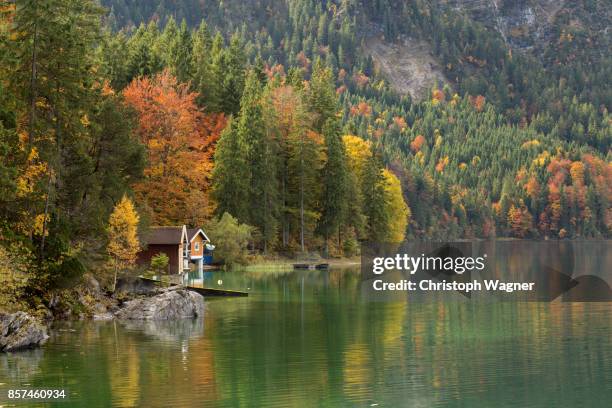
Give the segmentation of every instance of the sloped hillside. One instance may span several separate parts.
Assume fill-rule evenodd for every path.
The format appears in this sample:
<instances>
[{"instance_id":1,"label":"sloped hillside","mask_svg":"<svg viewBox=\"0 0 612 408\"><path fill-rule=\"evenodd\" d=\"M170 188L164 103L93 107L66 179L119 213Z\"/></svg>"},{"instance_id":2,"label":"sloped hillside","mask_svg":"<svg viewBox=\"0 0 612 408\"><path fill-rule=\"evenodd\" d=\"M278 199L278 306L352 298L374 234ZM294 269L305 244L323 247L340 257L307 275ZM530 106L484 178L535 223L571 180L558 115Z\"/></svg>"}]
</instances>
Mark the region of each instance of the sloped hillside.
<instances>
[{"instance_id":1,"label":"sloped hillside","mask_svg":"<svg viewBox=\"0 0 612 408\"><path fill-rule=\"evenodd\" d=\"M612 135L609 111L612 106L609 22L609 8L603 0L553 2L549 0L502 1L472 0L260 0L253 2L199 0L196 6L207 23L197 28L189 19L184 27L178 20L189 1L134 3L125 16L114 9L116 21L152 21L156 23L121 33L109 44L127 52L122 60L109 53L111 85L120 90L140 75L152 75L167 67L200 94L198 101L209 112L237 116L240 106L242 73L253 66L270 88L289 85L297 93L312 80L315 67L325 65L339 105L331 106L342 119L342 133L363 139L399 178L412 215L409 233L419 237L484 236L551 237L608 236L612 230L612 175L609 164ZM143 14L144 6L163 5L169 10ZM128 0L104 0L117 5ZM200 61L192 66L193 55L199 55ZM305 101L321 103L308 97Z\"/></svg>"},{"instance_id":2,"label":"sloped hillside","mask_svg":"<svg viewBox=\"0 0 612 408\"><path fill-rule=\"evenodd\" d=\"M364 41L364 51L373 58L377 73L381 74L389 80L390 84L395 91L403 95L410 95L414 99L419 100L429 95L432 88L436 86L440 87L448 82L443 74L443 70L436 58L431 54L431 45L422 40L407 38L400 42L390 43L386 42L382 36L373 36Z\"/></svg>"}]
</instances>

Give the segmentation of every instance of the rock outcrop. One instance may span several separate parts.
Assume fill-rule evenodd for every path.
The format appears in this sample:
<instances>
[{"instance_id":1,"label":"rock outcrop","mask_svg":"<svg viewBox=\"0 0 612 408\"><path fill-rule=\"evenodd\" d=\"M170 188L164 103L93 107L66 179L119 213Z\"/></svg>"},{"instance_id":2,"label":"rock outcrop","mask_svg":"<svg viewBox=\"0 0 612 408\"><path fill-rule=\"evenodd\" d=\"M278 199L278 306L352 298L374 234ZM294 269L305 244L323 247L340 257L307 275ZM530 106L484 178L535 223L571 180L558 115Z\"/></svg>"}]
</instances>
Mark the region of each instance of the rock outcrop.
<instances>
[{"instance_id":1,"label":"rock outcrop","mask_svg":"<svg viewBox=\"0 0 612 408\"><path fill-rule=\"evenodd\" d=\"M591 31L601 31L606 29L610 16L610 8L604 6L596 7L593 1L590 6L583 2L574 2L567 0L437 0L442 6L447 5L456 10L467 13L473 19L499 32L508 45L515 49L538 49L545 48L551 40L556 42L558 35L553 28L557 19L567 18L572 26L579 27L587 27ZM596 10L603 11L601 15Z\"/></svg>"},{"instance_id":2,"label":"rock outcrop","mask_svg":"<svg viewBox=\"0 0 612 408\"><path fill-rule=\"evenodd\" d=\"M395 91L403 95L410 94L412 98L418 100L429 97L431 90L434 86L442 87L449 82L445 77L441 65L432 55L429 45L424 41L413 38L402 37L402 41L392 43L384 42L381 32L376 34L363 43L365 52L372 56L376 69L383 73Z\"/></svg>"},{"instance_id":3,"label":"rock outcrop","mask_svg":"<svg viewBox=\"0 0 612 408\"><path fill-rule=\"evenodd\" d=\"M156 296L137 299L129 301L115 314L115 318L130 320L169 320L198 317L203 315L204 309L204 298L197 293L184 289L169 288L162 291Z\"/></svg>"},{"instance_id":4,"label":"rock outcrop","mask_svg":"<svg viewBox=\"0 0 612 408\"><path fill-rule=\"evenodd\" d=\"M0 352L4 352L15 351L24 349L37 347L45 343L48 338L46 328L33 317L22 311L11 314L0 313Z\"/></svg>"}]
</instances>

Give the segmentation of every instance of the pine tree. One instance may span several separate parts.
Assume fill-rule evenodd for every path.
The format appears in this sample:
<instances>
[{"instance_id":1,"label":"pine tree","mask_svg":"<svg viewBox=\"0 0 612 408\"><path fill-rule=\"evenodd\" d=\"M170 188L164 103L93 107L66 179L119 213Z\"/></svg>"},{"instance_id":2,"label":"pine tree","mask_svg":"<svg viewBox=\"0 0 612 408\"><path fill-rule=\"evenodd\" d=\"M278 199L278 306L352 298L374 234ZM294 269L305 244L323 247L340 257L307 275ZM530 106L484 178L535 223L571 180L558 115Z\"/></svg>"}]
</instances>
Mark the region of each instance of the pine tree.
<instances>
[{"instance_id":1,"label":"pine tree","mask_svg":"<svg viewBox=\"0 0 612 408\"><path fill-rule=\"evenodd\" d=\"M321 61L316 61L308 89L307 99L309 108L315 115L314 124L314 129L318 132L322 132L324 124L331 118L336 115L337 107L337 99L333 82L332 73L330 68L325 67Z\"/></svg>"},{"instance_id":2,"label":"pine tree","mask_svg":"<svg viewBox=\"0 0 612 408\"><path fill-rule=\"evenodd\" d=\"M210 54L210 62L209 71L210 77L207 86L208 93L205 89L203 97L206 98L206 109L211 112L223 112L222 100L224 94L223 93L223 85L225 73L224 58L225 60L224 41L220 32L217 32L213 39Z\"/></svg>"},{"instance_id":3,"label":"pine tree","mask_svg":"<svg viewBox=\"0 0 612 408\"><path fill-rule=\"evenodd\" d=\"M100 8L92 1L60 0L38 1L17 1L12 28L14 39L11 43L14 64L10 68L10 85L14 93L19 96L20 105L26 118L23 130L28 137L28 148L36 147L42 160L49 162L47 180L44 188L44 203L32 203L28 208L38 207L43 213L43 231L39 249L39 258L43 260L48 227L47 223L52 213L54 222L69 225L69 220L61 216L62 211L69 213L81 204L83 186L76 186L70 181L73 175L88 172L91 164L87 150L87 139L81 136L86 131L83 119L93 102L93 80L91 69L93 62L93 45L99 34L99 24Z\"/></svg>"},{"instance_id":4,"label":"pine tree","mask_svg":"<svg viewBox=\"0 0 612 408\"><path fill-rule=\"evenodd\" d=\"M125 105L123 98L108 90L98 97L94 113L91 117L92 126L90 131L91 145L88 152L92 160L92 170L83 177L77 177L77 182L84 184L83 197L84 206L81 211L73 215L73 222L78 221L82 229L86 228L97 234L104 229L103 221L112 210L114 204L119 201L142 176L145 165L145 148L135 137L131 115L133 111Z\"/></svg>"},{"instance_id":5,"label":"pine tree","mask_svg":"<svg viewBox=\"0 0 612 408\"><path fill-rule=\"evenodd\" d=\"M281 230L282 244L285 248L289 245L291 232L295 225L301 225L300 220L296 221L296 215L300 213L299 186L301 178L294 174L307 165L316 168L316 150L304 159L305 164L301 167L300 152L305 144L313 144L307 136L307 129L309 116L305 109L301 92L292 86L280 85L273 82L266 86L264 109L264 118L268 133L273 139L272 144L277 153L275 161L277 167L279 220Z\"/></svg>"},{"instance_id":6,"label":"pine tree","mask_svg":"<svg viewBox=\"0 0 612 408\"><path fill-rule=\"evenodd\" d=\"M230 114L237 114L240 109L240 103L245 83L245 75L246 57L243 50L243 42L238 34L234 34L230 41L229 47L223 51L221 60L218 68L221 75L220 104L221 111Z\"/></svg>"},{"instance_id":7,"label":"pine tree","mask_svg":"<svg viewBox=\"0 0 612 408\"><path fill-rule=\"evenodd\" d=\"M287 211L293 216L298 234L297 240L302 252L306 250L307 242L312 235L317 220L320 216L317 206L321 192L319 174L321 166L321 153L323 142L320 134L298 126L290 135L287 145L288 153L287 165L288 169L288 188Z\"/></svg>"},{"instance_id":8,"label":"pine tree","mask_svg":"<svg viewBox=\"0 0 612 408\"><path fill-rule=\"evenodd\" d=\"M373 154L368 159L364 169L362 189L364 200L364 214L367 220L366 233L367 231L367 239L372 242L386 242L389 236L389 215L387 211L388 206L387 197L385 193L385 180L381 158L378 154Z\"/></svg>"},{"instance_id":9,"label":"pine tree","mask_svg":"<svg viewBox=\"0 0 612 408\"><path fill-rule=\"evenodd\" d=\"M237 130L236 119L232 119L228 124L222 133L217 144L214 160L215 164L212 177L213 182L212 189L212 194L216 204L216 208L215 212L219 217L226 213L230 214L238 219L242 221L247 220L248 215L249 183L248 175L249 176L243 144L239 139Z\"/></svg>"},{"instance_id":10,"label":"pine tree","mask_svg":"<svg viewBox=\"0 0 612 408\"><path fill-rule=\"evenodd\" d=\"M173 68L176 56L174 53L177 47L179 35L179 28L172 14L168 19L157 41L153 44L158 54L162 57L163 63L166 68Z\"/></svg>"},{"instance_id":11,"label":"pine tree","mask_svg":"<svg viewBox=\"0 0 612 408\"><path fill-rule=\"evenodd\" d=\"M191 61L192 84L193 88L199 95L197 100L199 105L208 108L209 101L213 100L214 85L211 71L212 59L212 39L205 21L202 21L198 29L194 34Z\"/></svg>"},{"instance_id":12,"label":"pine tree","mask_svg":"<svg viewBox=\"0 0 612 408\"><path fill-rule=\"evenodd\" d=\"M255 70L250 70L247 76L244 92L241 101L240 114L236 130L238 139L243 146L246 161L246 165L249 170L248 179L250 183L248 191L249 216L246 222L258 228L263 236L264 251L274 243L277 231L277 202L278 190L275 165L276 149L266 131L266 127L263 121L262 102L262 90L260 80Z\"/></svg>"},{"instance_id":13,"label":"pine tree","mask_svg":"<svg viewBox=\"0 0 612 408\"><path fill-rule=\"evenodd\" d=\"M141 76L150 76L161 71L164 65L162 49L157 45L160 41L160 36L157 25L151 21L147 26L141 25L135 36L131 38L129 42L130 54L128 65L128 81Z\"/></svg>"},{"instance_id":14,"label":"pine tree","mask_svg":"<svg viewBox=\"0 0 612 408\"><path fill-rule=\"evenodd\" d=\"M179 82L184 83L191 80L192 39L190 30L188 28L185 20L182 20L180 27L175 38L171 40L170 47L168 51L170 55L170 65L171 71L177 78Z\"/></svg>"},{"instance_id":15,"label":"pine tree","mask_svg":"<svg viewBox=\"0 0 612 408\"><path fill-rule=\"evenodd\" d=\"M347 185L348 181L346 157L346 151L341 136L340 124L337 118L329 118L325 124L323 129L323 133L325 141L326 161L321 172L321 178L323 185L321 212L321 218L319 221L318 230L328 241L330 236L337 233L339 236L339 230L346 220L347 203L349 199ZM328 244L326 241L326 247L328 250Z\"/></svg>"}]
</instances>

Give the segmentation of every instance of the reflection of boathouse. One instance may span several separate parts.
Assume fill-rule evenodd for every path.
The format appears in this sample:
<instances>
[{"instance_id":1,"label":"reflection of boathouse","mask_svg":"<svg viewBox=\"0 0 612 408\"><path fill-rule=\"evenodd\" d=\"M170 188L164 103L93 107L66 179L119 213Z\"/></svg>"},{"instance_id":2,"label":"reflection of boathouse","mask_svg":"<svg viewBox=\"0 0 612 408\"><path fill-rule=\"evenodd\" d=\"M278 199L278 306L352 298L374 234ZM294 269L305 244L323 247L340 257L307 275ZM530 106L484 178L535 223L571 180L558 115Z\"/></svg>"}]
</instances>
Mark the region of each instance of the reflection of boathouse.
<instances>
[{"instance_id":1,"label":"reflection of boathouse","mask_svg":"<svg viewBox=\"0 0 612 408\"><path fill-rule=\"evenodd\" d=\"M138 255L138 265L149 266L152 258L159 253L164 253L169 257L168 274L182 274L195 269L201 275L204 265L212 264L214 247L207 236L201 228L188 229L185 225L181 226L163 226L151 227L148 233L144 238L144 248Z\"/></svg>"}]
</instances>

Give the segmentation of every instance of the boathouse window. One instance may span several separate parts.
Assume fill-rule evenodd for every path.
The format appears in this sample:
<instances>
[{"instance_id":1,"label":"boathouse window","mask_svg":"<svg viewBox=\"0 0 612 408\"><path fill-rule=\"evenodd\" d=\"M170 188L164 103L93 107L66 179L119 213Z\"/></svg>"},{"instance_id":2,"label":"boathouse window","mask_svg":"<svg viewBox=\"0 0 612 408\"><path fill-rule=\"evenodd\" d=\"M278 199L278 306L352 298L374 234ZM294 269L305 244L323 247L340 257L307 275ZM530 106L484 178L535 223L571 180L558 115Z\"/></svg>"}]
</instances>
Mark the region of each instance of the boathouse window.
<instances>
[{"instance_id":1,"label":"boathouse window","mask_svg":"<svg viewBox=\"0 0 612 408\"><path fill-rule=\"evenodd\" d=\"M200 246L199 242L195 242L194 249L195 247L195 251L199 251L200 247Z\"/></svg>"}]
</instances>

